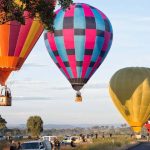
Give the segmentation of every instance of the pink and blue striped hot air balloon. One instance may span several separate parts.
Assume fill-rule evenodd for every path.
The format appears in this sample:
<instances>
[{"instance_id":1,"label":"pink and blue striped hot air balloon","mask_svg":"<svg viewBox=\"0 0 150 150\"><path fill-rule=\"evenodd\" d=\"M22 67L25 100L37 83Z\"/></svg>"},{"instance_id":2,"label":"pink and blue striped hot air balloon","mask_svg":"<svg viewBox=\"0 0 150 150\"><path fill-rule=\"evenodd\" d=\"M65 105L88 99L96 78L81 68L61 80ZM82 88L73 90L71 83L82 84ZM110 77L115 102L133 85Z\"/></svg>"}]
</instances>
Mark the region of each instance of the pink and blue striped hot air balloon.
<instances>
[{"instance_id":1,"label":"pink and blue striped hot air balloon","mask_svg":"<svg viewBox=\"0 0 150 150\"><path fill-rule=\"evenodd\" d=\"M79 91L87 82L97 69L102 63L106 56L111 46L112 42L113 34L112 27L110 22L104 13L97 9L89 5L82 3L75 3L70 6L70 9L64 11L61 9L57 11L54 23L54 32L53 34L47 31L45 31L44 37L46 46L49 53L51 57L62 72L70 82L74 90L78 91L76 101L83 101Z\"/></svg>"}]
</instances>

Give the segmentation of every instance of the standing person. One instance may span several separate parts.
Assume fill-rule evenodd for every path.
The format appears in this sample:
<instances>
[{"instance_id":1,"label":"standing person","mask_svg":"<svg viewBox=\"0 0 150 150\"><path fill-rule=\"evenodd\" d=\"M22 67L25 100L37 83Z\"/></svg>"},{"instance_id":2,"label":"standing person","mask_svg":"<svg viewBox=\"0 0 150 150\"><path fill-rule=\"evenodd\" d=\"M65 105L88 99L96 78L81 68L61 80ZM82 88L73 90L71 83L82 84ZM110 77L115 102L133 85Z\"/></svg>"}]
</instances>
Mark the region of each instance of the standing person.
<instances>
[{"instance_id":1,"label":"standing person","mask_svg":"<svg viewBox=\"0 0 150 150\"><path fill-rule=\"evenodd\" d=\"M60 141L57 139L56 138L54 142L55 144L55 149L60 150Z\"/></svg>"},{"instance_id":2,"label":"standing person","mask_svg":"<svg viewBox=\"0 0 150 150\"><path fill-rule=\"evenodd\" d=\"M71 147L76 147L75 142L74 144L75 139L73 138L72 137L71 143Z\"/></svg>"},{"instance_id":3,"label":"standing person","mask_svg":"<svg viewBox=\"0 0 150 150\"><path fill-rule=\"evenodd\" d=\"M149 133L147 133L147 141L149 141Z\"/></svg>"},{"instance_id":4,"label":"standing person","mask_svg":"<svg viewBox=\"0 0 150 150\"><path fill-rule=\"evenodd\" d=\"M10 150L17 150L16 144L13 140L10 146Z\"/></svg>"},{"instance_id":5,"label":"standing person","mask_svg":"<svg viewBox=\"0 0 150 150\"><path fill-rule=\"evenodd\" d=\"M102 138L104 139L105 138L104 131L102 134Z\"/></svg>"},{"instance_id":6,"label":"standing person","mask_svg":"<svg viewBox=\"0 0 150 150\"><path fill-rule=\"evenodd\" d=\"M20 150L21 148L21 143L19 141L17 145L17 150Z\"/></svg>"},{"instance_id":7,"label":"standing person","mask_svg":"<svg viewBox=\"0 0 150 150\"><path fill-rule=\"evenodd\" d=\"M96 132L95 136L96 140L98 138L98 134Z\"/></svg>"}]
</instances>

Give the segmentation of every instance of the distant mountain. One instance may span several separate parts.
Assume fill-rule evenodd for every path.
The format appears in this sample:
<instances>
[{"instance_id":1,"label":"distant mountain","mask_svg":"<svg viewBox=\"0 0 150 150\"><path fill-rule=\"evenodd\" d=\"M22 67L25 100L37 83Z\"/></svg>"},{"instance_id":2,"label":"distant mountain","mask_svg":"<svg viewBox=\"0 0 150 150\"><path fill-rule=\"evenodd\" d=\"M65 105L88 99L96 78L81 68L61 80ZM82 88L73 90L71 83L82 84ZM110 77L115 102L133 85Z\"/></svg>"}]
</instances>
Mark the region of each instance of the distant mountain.
<instances>
[{"instance_id":1,"label":"distant mountain","mask_svg":"<svg viewBox=\"0 0 150 150\"><path fill-rule=\"evenodd\" d=\"M88 128L96 126L111 126L118 127L121 125L119 124L69 124L71 125L67 124L46 124L45 126L44 124L44 129L68 129L79 128L77 127L82 128ZM8 128L14 128L25 129L26 127L26 125L25 124L21 124L17 125L13 124L12 125L8 125Z\"/></svg>"}]
</instances>

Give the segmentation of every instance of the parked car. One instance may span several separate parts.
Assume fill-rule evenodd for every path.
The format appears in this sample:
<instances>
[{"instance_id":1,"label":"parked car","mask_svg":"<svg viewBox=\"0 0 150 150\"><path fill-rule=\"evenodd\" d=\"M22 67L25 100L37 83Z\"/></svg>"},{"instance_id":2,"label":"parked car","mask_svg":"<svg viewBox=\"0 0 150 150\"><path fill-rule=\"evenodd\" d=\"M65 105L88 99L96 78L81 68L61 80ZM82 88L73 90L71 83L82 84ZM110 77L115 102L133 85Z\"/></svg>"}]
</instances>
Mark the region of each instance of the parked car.
<instances>
[{"instance_id":1,"label":"parked car","mask_svg":"<svg viewBox=\"0 0 150 150\"><path fill-rule=\"evenodd\" d=\"M47 141L27 141L29 142L25 142L21 144L21 150L52 150L50 143Z\"/></svg>"},{"instance_id":2,"label":"parked car","mask_svg":"<svg viewBox=\"0 0 150 150\"><path fill-rule=\"evenodd\" d=\"M17 140L18 139L22 139L24 137L21 135L15 135L17 136L12 136L12 139Z\"/></svg>"},{"instance_id":3,"label":"parked car","mask_svg":"<svg viewBox=\"0 0 150 150\"><path fill-rule=\"evenodd\" d=\"M44 136L43 135L42 140L46 141L44 140L49 141L54 147L54 143L55 139L58 139L57 136Z\"/></svg>"},{"instance_id":4,"label":"parked car","mask_svg":"<svg viewBox=\"0 0 150 150\"><path fill-rule=\"evenodd\" d=\"M6 139L7 138L1 135L0 136L0 141L2 141Z\"/></svg>"},{"instance_id":5,"label":"parked car","mask_svg":"<svg viewBox=\"0 0 150 150\"><path fill-rule=\"evenodd\" d=\"M61 143L64 144L71 144L72 139L76 145L77 144L78 144L82 142L82 141L81 137L77 136L68 136L64 137L64 138Z\"/></svg>"}]
</instances>

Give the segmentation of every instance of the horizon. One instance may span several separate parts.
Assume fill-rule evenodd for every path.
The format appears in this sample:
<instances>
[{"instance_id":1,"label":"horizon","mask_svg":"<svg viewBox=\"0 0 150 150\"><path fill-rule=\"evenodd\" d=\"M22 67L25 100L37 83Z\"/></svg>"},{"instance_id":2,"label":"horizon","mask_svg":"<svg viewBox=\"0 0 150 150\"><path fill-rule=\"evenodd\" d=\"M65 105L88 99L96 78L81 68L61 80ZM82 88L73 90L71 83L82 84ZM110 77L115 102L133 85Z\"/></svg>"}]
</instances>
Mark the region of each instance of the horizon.
<instances>
[{"instance_id":1,"label":"horizon","mask_svg":"<svg viewBox=\"0 0 150 150\"><path fill-rule=\"evenodd\" d=\"M150 26L150 15L149 6L150 2L147 0L140 1L132 0L134 1L127 0L123 2L118 0L110 1L100 0L102 1L92 0L83 0L82 3L87 3L103 11L110 20L113 26L114 36L112 46L105 60L96 73L92 77L90 80L81 91L82 93L83 101L80 105L74 102L76 92L71 87L71 86L67 80L55 65L49 56L42 35L23 66L19 72L14 72L8 80L8 87L10 87L14 98L13 100L12 107L8 108L0 108L0 113L4 119L5 118L9 125L14 123L18 124L21 123L25 124L29 116L38 115L42 117L43 121L47 124L69 124L67 123L76 124L109 124L110 122L113 124L122 124L126 122L113 104L108 92L109 81L112 75L119 69L131 66L138 66L149 67L150 62L149 55L149 51L150 47L149 42ZM77 3L77 0L73 1Z\"/></svg>"}]
</instances>

